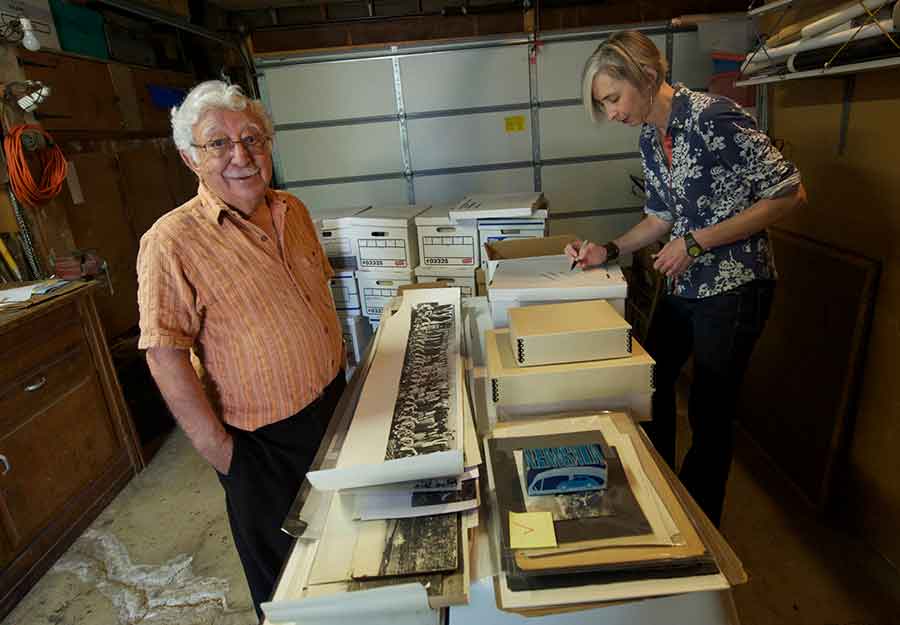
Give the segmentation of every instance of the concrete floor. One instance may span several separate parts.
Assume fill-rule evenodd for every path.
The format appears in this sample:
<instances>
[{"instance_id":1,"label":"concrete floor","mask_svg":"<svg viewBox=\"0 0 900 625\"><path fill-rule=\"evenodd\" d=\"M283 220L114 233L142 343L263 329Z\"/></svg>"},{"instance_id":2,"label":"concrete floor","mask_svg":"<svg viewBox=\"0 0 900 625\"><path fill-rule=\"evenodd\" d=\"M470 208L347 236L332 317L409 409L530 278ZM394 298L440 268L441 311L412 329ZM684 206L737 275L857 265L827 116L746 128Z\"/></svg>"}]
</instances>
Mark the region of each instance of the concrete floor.
<instances>
[{"instance_id":1,"label":"concrete floor","mask_svg":"<svg viewBox=\"0 0 900 625\"><path fill-rule=\"evenodd\" d=\"M225 518L223 494L213 471L198 457L180 431L173 433L145 471L131 482L97 520L2 623L8 625L249 625L256 620ZM900 577L861 541L822 524L797 498L746 439L739 439L738 455L731 478L722 530L748 570L750 582L733 591L743 625L887 625L900 622Z\"/></svg>"}]
</instances>

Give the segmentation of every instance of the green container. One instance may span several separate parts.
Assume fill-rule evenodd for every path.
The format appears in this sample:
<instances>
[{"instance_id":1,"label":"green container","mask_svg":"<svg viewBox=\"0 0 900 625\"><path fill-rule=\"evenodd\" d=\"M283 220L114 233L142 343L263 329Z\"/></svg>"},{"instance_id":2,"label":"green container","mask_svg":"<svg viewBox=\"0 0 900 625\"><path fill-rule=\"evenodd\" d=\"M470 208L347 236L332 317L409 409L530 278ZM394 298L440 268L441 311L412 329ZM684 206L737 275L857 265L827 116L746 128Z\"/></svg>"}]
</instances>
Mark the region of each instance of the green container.
<instances>
[{"instance_id":1,"label":"green container","mask_svg":"<svg viewBox=\"0 0 900 625\"><path fill-rule=\"evenodd\" d=\"M102 15L94 10L62 0L50 0L50 5L57 31L61 47L65 51L93 57L105 60L109 60L109 55L104 27L104 20Z\"/></svg>"}]
</instances>

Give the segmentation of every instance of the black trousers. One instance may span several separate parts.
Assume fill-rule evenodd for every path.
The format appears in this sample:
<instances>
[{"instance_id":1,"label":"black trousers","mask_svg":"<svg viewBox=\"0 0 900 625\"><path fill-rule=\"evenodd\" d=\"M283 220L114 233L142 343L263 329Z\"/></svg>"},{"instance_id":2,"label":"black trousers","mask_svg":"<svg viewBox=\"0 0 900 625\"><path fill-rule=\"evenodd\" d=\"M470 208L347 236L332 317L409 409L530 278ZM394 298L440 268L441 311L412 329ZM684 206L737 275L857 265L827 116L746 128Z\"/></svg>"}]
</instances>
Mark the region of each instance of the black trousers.
<instances>
[{"instance_id":1,"label":"black trousers","mask_svg":"<svg viewBox=\"0 0 900 625\"><path fill-rule=\"evenodd\" d=\"M321 442L333 412L345 386L345 378L342 370L318 399L293 416L250 432L227 426L234 439L234 450L228 474L218 476L225 492L227 512L233 537L245 574L257 614L262 621L261 603L269 599L293 541L292 537L281 531L281 526Z\"/></svg>"},{"instance_id":2,"label":"black trousers","mask_svg":"<svg viewBox=\"0 0 900 625\"><path fill-rule=\"evenodd\" d=\"M701 508L717 526L720 522L734 446L734 422L741 383L754 347L768 317L774 292L774 280L756 280L720 295L698 299L690 299L667 295L659 301L647 348L656 361L656 388L652 399L653 421L644 427L655 447L674 470L676 449L676 403L675 386L683 366L690 355L694 354L694 373L690 393L688 411L693 441L678 475L682 482Z\"/></svg>"}]
</instances>

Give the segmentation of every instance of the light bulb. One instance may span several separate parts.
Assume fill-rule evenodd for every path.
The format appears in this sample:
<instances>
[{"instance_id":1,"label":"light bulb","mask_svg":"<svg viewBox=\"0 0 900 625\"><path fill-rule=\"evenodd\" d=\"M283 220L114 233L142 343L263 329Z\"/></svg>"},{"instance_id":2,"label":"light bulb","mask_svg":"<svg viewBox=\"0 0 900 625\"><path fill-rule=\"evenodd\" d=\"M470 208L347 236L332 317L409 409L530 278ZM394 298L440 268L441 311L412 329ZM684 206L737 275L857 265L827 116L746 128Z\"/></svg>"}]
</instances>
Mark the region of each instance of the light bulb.
<instances>
[{"instance_id":1,"label":"light bulb","mask_svg":"<svg viewBox=\"0 0 900 625\"><path fill-rule=\"evenodd\" d=\"M21 16L20 21L24 35L22 41L23 46L30 51L36 51L40 49L41 45L38 39L34 34L33 27L29 19Z\"/></svg>"}]
</instances>

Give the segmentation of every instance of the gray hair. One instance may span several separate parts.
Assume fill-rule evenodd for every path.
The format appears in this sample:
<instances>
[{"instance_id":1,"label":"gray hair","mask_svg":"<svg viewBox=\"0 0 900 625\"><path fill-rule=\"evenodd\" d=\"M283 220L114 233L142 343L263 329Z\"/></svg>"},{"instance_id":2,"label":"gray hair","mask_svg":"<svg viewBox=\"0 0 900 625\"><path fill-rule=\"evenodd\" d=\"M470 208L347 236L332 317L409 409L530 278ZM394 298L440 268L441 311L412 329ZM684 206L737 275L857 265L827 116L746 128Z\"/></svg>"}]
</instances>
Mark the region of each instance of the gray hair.
<instances>
[{"instance_id":1,"label":"gray hair","mask_svg":"<svg viewBox=\"0 0 900 625\"><path fill-rule=\"evenodd\" d=\"M174 143L178 149L189 153L194 161L199 160L196 148L192 147L194 126L206 112L212 109L225 109L233 111L249 110L263 124L266 135L271 137L274 133L272 121L261 101L248 98L239 85L230 85L218 80L211 80L199 84L190 91L180 106L173 107L171 111L171 119Z\"/></svg>"},{"instance_id":2,"label":"gray hair","mask_svg":"<svg viewBox=\"0 0 900 625\"><path fill-rule=\"evenodd\" d=\"M623 31L615 34L602 43L586 62L582 75L582 98L585 109L590 119L595 123L601 123L605 119L602 105L594 101L592 91L594 78L601 72L614 79L626 81L652 99L666 78L668 63L654 43L645 35L637 31ZM656 75L655 79L646 69L653 69Z\"/></svg>"}]
</instances>

